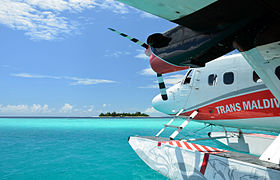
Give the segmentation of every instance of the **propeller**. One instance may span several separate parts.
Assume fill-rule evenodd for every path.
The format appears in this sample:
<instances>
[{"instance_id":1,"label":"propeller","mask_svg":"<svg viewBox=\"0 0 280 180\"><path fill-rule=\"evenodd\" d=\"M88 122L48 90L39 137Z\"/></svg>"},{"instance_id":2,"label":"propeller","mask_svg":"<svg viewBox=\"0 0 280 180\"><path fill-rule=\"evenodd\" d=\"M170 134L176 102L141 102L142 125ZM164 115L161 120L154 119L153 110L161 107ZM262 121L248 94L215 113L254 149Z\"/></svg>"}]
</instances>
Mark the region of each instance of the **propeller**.
<instances>
[{"instance_id":1,"label":"propeller","mask_svg":"<svg viewBox=\"0 0 280 180\"><path fill-rule=\"evenodd\" d=\"M146 49L150 48L149 47L147 44L137 39L127 35L127 34L122 33L112 28L107 28L110 30L124 37L137 44L141 46Z\"/></svg>"},{"instance_id":2,"label":"propeller","mask_svg":"<svg viewBox=\"0 0 280 180\"><path fill-rule=\"evenodd\" d=\"M165 85L162 75L163 74L157 74L157 77L160 91L162 99L163 100L165 101L169 99L168 98Z\"/></svg>"},{"instance_id":3,"label":"propeller","mask_svg":"<svg viewBox=\"0 0 280 180\"><path fill-rule=\"evenodd\" d=\"M146 49L149 49L149 45L137 39L127 35L127 34L122 33L112 28L107 28L110 30L124 37L137 44ZM160 91L161 96L164 101L168 100L168 98L165 85L162 75L157 73L157 77Z\"/></svg>"}]
</instances>

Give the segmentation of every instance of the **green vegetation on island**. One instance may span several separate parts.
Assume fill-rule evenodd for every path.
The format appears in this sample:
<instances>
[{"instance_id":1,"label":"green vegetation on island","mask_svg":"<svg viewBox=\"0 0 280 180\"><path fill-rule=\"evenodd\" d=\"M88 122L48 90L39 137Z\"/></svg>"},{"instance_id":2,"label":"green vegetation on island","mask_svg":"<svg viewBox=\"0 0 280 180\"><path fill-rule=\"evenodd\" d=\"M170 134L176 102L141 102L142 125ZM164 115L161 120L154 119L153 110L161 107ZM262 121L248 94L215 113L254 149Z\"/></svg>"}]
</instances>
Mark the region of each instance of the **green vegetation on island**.
<instances>
[{"instance_id":1,"label":"green vegetation on island","mask_svg":"<svg viewBox=\"0 0 280 180\"><path fill-rule=\"evenodd\" d=\"M99 117L148 117L150 116L144 113L139 112L133 113L118 113L114 112L110 113L112 112L108 112L104 114L104 113L99 114Z\"/></svg>"}]
</instances>

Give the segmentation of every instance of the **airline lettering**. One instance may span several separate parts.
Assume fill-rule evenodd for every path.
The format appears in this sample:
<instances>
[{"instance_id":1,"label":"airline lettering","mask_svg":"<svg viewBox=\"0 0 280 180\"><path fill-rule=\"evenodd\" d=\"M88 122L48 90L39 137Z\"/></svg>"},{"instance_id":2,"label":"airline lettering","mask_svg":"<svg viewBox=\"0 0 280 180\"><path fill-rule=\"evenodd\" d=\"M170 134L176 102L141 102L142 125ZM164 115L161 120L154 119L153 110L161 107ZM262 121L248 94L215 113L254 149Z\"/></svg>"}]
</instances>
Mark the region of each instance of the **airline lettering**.
<instances>
[{"instance_id":1,"label":"airline lettering","mask_svg":"<svg viewBox=\"0 0 280 180\"><path fill-rule=\"evenodd\" d=\"M277 108L280 108L280 102L275 98L271 98L269 99L255 100L243 101L240 103L233 103L221 106L219 106L215 107L218 113L219 114L223 114L227 113L245 111L259 109Z\"/></svg>"}]
</instances>

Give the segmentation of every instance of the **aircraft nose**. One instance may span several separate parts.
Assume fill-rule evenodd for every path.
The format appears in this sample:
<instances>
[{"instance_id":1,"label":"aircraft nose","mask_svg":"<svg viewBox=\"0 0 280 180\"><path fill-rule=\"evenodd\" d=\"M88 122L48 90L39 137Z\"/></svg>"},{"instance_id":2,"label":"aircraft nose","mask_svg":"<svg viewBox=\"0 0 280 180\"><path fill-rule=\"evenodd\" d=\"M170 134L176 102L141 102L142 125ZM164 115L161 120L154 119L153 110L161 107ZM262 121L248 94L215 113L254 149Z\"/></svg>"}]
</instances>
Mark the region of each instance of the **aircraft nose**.
<instances>
[{"instance_id":1,"label":"aircraft nose","mask_svg":"<svg viewBox=\"0 0 280 180\"><path fill-rule=\"evenodd\" d=\"M158 95L152 100L152 104L155 109L163 113L168 114L174 114L175 111L173 110L174 108L174 103L175 105L174 101L170 95L168 96L168 100L163 101L161 96L160 94Z\"/></svg>"}]
</instances>

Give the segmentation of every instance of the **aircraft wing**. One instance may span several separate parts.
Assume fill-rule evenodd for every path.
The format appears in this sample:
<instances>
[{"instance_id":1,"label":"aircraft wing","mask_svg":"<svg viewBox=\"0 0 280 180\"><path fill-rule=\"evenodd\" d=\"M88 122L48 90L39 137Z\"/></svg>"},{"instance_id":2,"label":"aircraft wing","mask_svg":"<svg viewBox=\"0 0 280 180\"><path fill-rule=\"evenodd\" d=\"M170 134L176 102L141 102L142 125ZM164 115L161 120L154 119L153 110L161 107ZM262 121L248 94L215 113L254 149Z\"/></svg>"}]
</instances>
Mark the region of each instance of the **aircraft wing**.
<instances>
[{"instance_id":1,"label":"aircraft wing","mask_svg":"<svg viewBox=\"0 0 280 180\"><path fill-rule=\"evenodd\" d=\"M194 67L203 67L206 63L223 55L237 48L240 50L245 51L264 44L275 42L275 38L280 40L279 35L279 18L280 1L276 0L171 0L117 0L139 9L163 18L180 25L161 34L157 33L149 36L147 42L151 47L153 54L170 64L181 67L189 66Z\"/></svg>"},{"instance_id":2,"label":"aircraft wing","mask_svg":"<svg viewBox=\"0 0 280 180\"><path fill-rule=\"evenodd\" d=\"M171 21L175 21L180 19L181 18L191 14L217 1L215 0L185 0L187 1L179 0L129 0L117 0L119 1L141 10Z\"/></svg>"},{"instance_id":3,"label":"aircraft wing","mask_svg":"<svg viewBox=\"0 0 280 180\"><path fill-rule=\"evenodd\" d=\"M149 36L146 43L150 45L153 54L160 59L172 65L180 67L190 66L197 67L202 67L206 63L227 53L234 49L238 49L253 68L280 102L280 12L280 0L117 0L144 11L150 13L180 25L163 33L157 33Z\"/></svg>"},{"instance_id":4,"label":"aircraft wing","mask_svg":"<svg viewBox=\"0 0 280 180\"><path fill-rule=\"evenodd\" d=\"M219 30L223 29L238 21L242 18L255 16L261 12L264 6L272 6L276 0L261 0L117 0L119 1L141 10L147 12L165 19L175 23L182 26L189 28L196 31L203 31L203 32Z\"/></svg>"}]
</instances>

